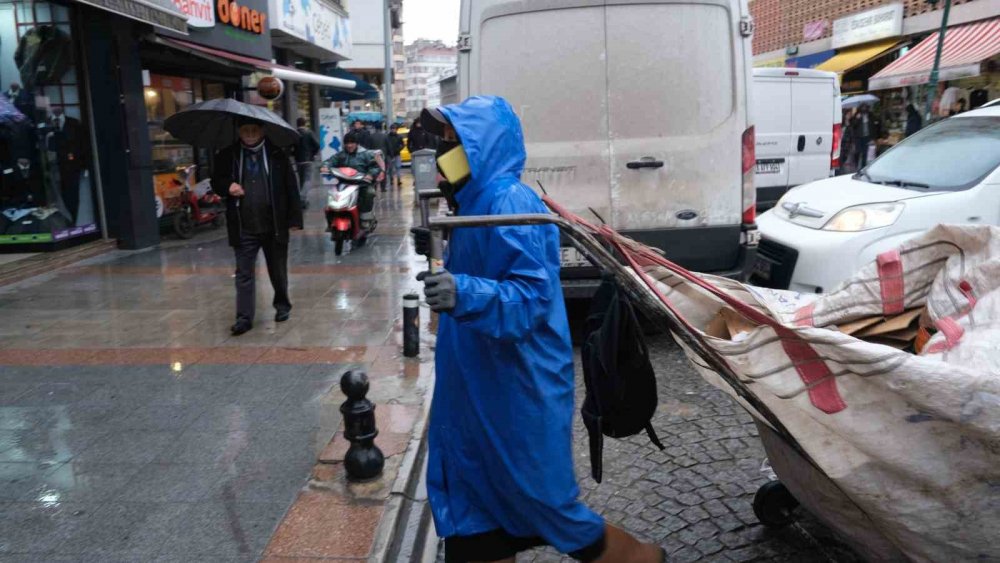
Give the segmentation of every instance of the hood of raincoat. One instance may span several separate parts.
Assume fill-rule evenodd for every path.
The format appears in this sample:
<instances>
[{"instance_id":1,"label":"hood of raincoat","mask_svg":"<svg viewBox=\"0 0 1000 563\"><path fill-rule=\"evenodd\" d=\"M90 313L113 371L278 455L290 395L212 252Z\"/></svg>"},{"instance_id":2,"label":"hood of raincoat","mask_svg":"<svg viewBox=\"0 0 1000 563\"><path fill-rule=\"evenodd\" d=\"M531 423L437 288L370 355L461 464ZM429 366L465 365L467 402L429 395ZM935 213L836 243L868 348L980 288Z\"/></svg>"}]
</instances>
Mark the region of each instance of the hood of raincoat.
<instances>
[{"instance_id":1,"label":"hood of raincoat","mask_svg":"<svg viewBox=\"0 0 1000 563\"><path fill-rule=\"evenodd\" d=\"M509 103L504 98L493 96L477 96L469 98L460 104L444 106L439 109L455 129L467 155L471 173L470 181L456 194L459 201L470 198L501 177L519 179L524 167L526 158L523 134L520 122Z\"/></svg>"}]
</instances>

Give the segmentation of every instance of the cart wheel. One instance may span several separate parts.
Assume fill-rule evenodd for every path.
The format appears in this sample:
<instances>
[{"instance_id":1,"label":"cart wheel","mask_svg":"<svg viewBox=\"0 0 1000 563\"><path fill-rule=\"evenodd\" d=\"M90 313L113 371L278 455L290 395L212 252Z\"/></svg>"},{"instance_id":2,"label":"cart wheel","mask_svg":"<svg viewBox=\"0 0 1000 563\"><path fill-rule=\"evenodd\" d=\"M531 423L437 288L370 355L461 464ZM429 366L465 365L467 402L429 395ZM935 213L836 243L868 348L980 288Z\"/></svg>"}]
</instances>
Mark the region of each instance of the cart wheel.
<instances>
[{"instance_id":1,"label":"cart wheel","mask_svg":"<svg viewBox=\"0 0 1000 563\"><path fill-rule=\"evenodd\" d=\"M770 481L758 489L753 502L753 510L759 521L766 526L772 528L782 528L794 522L794 510L798 507L799 503L792 495L784 484L779 481Z\"/></svg>"},{"instance_id":2,"label":"cart wheel","mask_svg":"<svg viewBox=\"0 0 1000 563\"><path fill-rule=\"evenodd\" d=\"M339 234L334 234L334 247L335 255L338 256L342 255L344 246L344 240L343 236Z\"/></svg>"},{"instance_id":3,"label":"cart wheel","mask_svg":"<svg viewBox=\"0 0 1000 563\"><path fill-rule=\"evenodd\" d=\"M175 215L173 221L174 232L182 239L189 239L193 237L195 233L195 225L193 219L188 212L182 210Z\"/></svg>"},{"instance_id":4,"label":"cart wheel","mask_svg":"<svg viewBox=\"0 0 1000 563\"><path fill-rule=\"evenodd\" d=\"M221 213L216 215L212 222L213 227L219 228L225 225L225 215Z\"/></svg>"}]
</instances>

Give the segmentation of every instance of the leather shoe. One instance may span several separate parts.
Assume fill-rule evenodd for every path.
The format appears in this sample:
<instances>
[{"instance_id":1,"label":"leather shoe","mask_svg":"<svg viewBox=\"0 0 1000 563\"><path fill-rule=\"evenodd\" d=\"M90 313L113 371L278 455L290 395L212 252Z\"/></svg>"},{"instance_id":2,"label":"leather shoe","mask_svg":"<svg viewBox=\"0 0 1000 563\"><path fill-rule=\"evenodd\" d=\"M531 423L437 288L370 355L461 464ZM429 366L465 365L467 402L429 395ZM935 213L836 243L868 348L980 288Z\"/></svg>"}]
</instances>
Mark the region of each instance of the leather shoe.
<instances>
[{"instance_id":1,"label":"leather shoe","mask_svg":"<svg viewBox=\"0 0 1000 563\"><path fill-rule=\"evenodd\" d=\"M252 329L252 323L244 321L236 321L238 322L231 327L231 332L233 336L238 336L244 334Z\"/></svg>"},{"instance_id":2,"label":"leather shoe","mask_svg":"<svg viewBox=\"0 0 1000 563\"><path fill-rule=\"evenodd\" d=\"M290 317L290 311L278 311L275 316L275 322L280 323L287 321Z\"/></svg>"}]
</instances>

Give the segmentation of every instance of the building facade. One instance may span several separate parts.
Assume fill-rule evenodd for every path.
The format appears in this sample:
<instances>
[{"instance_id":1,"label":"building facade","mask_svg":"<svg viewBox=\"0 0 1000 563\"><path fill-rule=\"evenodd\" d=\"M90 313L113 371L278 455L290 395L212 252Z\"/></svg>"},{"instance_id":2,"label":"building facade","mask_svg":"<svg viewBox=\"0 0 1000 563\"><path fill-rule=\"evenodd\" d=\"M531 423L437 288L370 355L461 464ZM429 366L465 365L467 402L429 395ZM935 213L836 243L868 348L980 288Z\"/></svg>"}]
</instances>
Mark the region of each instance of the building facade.
<instances>
[{"instance_id":1,"label":"building facade","mask_svg":"<svg viewBox=\"0 0 1000 563\"><path fill-rule=\"evenodd\" d=\"M455 73L457 68L457 48L449 46L440 41L418 40L405 47L406 59L405 73L406 113L407 117L413 119L426 107L440 104L440 87L435 85L441 78L451 73ZM436 103L432 104L431 93L437 87Z\"/></svg>"},{"instance_id":2,"label":"building facade","mask_svg":"<svg viewBox=\"0 0 1000 563\"><path fill-rule=\"evenodd\" d=\"M385 98L384 75L386 64L385 41L385 0L355 0L349 4L351 26L352 50L351 59L340 63L338 67L353 73L380 90L381 98L373 100L360 100L349 105L350 111L383 111ZM389 0L390 21L392 38L401 34L402 18L402 0Z\"/></svg>"}]
</instances>

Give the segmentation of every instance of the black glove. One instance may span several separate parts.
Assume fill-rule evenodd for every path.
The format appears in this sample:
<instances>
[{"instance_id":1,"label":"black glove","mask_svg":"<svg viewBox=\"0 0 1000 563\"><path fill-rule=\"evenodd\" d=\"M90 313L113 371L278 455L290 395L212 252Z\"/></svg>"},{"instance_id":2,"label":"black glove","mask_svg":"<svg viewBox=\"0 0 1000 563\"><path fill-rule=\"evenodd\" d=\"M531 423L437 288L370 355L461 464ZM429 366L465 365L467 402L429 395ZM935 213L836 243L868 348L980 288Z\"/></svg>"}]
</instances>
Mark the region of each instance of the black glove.
<instances>
[{"instance_id":1,"label":"black glove","mask_svg":"<svg viewBox=\"0 0 1000 563\"><path fill-rule=\"evenodd\" d=\"M415 252L419 255L429 256L431 249L431 232L429 228L423 227L415 227L410 230L411 234L412 234Z\"/></svg>"},{"instance_id":2,"label":"black glove","mask_svg":"<svg viewBox=\"0 0 1000 563\"><path fill-rule=\"evenodd\" d=\"M427 304L435 313L448 312L454 309L457 303L457 290L455 278L451 273L445 270L441 270L435 273L427 271L421 272L417 277L417 281L424 281L424 292Z\"/></svg>"}]
</instances>

